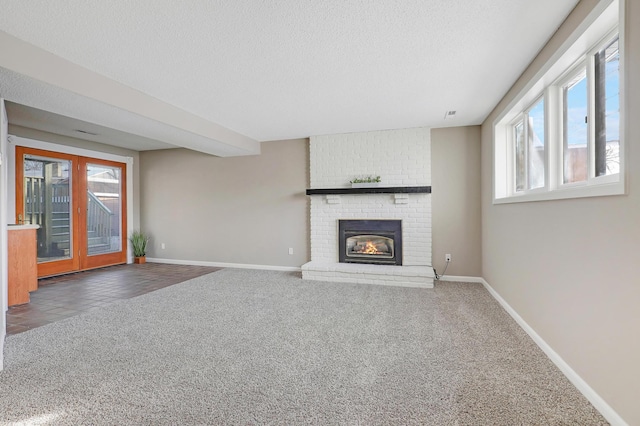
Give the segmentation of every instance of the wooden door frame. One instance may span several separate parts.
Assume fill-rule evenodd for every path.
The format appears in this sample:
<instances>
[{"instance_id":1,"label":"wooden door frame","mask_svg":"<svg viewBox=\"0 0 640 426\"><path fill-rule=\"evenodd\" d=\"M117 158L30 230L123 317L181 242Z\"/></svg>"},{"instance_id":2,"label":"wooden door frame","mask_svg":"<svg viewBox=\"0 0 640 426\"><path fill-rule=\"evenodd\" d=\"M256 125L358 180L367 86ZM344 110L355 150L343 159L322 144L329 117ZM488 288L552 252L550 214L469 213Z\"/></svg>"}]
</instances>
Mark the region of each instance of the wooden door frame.
<instances>
[{"instance_id":1,"label":"wooden door frame","mask_svg":"<svg viewBox=\"0 0 640 426\"><path fill-rule=\"evenodd\" d=\"M72 171L71 176L71 189L72 205L70 217L70 225L73 229L71 243L74 251L72 257L68 260L38 263L38 277L42 277L90 269L118 264L126 263L128 258L127 219L128 215L127 196L127 163L48 150L44 149L21 146L15 146L15 211L17 224L19 212L24 209L24 172L23 159L25 154L41 157L67 160L71 162ZM80 191L86 192L87 186L86 164L95 164L120 167L122 174L120 181L121 199L121 252L88 256L88 247L86 235L86 215L79 212L86 212L87 198L80 196Z\"/></svg>"},{"instance_id":2,"label":"wooden door frame","mask_svg":"<svg viewBox=\"0 0 640 426\"><path fill-rule=\"evenodd\" d=\"M9 198L9 175L8 171L9 167L8 154L9 149L8 138L8 118L6 112L4 99L0 96L0 225L0 318L0 371L4 370L4 345L6 333L6 317L5 313L8 308L8 232L6 224L9 222L8 202Z\"/></svg>"},{"instance_id":3,"label":"wooden door frame","mask_svg":"<svg viewBox=\"0 0 640 426\"><path fill-rule=\"evenodd\" d=\"M88 164L117 167L121 169L120 186L120 194L121 204L120 219L121 233L120 237L122 250L119 252L94 255L88 256L88 243L85 237L79 247L82 252L82 256L80 256L80 270L90 269L112 265L126 263L127 259L128 244L126 219L127 217L127 208L126 203L122 201L127 199L126 194L126 164L124 163L87 157L79 157L79 170L84 173L79 173L79 189L85 194L88 188L87 175L86 173ZM79 229L81 229L80 235L86 236L87 220L87 215L79 214ZM78 198L80 211L87 212L87 198L83 196Z\"/></svg>"},{"instance_id":4,"label":"wooden door frame","mask_svg":"<svg viewBox=\"0 0 640 426\"><path fill-rule=\"evenodd\" d=\"M16 212L16 223L19 223L18 213L24 210L24 155L31 155L39 157L68 160L71 164L71 189L70 193L71 197L70 224L70 228L76 229L77 214L78 186L74 177L78 170L78 156L63 153L20 146L16 146L15 154L16 162L15 200ZM77 256L77 251L79 247L79 237L78 232L70 232L72 236L70 242L74 252L70 259L38 263L38 277L42 277L80 270L79 256Z\"/></svg>"}]
</instances>

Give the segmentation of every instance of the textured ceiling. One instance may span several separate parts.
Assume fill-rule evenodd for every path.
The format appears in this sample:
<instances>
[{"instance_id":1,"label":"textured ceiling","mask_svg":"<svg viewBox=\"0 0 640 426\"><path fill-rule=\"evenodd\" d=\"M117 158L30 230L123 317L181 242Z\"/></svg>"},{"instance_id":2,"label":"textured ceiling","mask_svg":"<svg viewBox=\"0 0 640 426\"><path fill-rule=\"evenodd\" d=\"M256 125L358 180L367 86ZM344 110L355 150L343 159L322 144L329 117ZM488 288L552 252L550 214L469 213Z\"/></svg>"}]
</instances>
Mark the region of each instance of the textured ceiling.
<instances>
[{"instance_id":1,"label":"textured ceiling","mask_svg":"<svg viewBox=\"0 0 640 426\"><path fill-rule=\"evenodd\" d=\"M321 134L427 126L439 127L480 124L572 9L578 0L379 0L272 1L150 0L56 0L0 0L0 30L179 109L258 141L304 137ZM458 110L455 120L442 121L447 110ZM81 118L102 126L100 119Z\"/></svg>"}]
</instances>

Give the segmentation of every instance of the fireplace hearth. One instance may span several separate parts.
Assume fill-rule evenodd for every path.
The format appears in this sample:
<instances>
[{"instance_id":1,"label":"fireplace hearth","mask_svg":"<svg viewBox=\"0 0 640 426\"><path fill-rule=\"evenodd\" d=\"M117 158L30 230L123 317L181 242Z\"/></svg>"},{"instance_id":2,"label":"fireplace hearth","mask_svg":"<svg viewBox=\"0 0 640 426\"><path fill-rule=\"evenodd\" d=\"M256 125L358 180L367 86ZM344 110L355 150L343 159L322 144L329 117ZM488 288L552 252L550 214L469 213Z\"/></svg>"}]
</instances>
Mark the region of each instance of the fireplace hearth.
<instances>
[{"instance_id":1,"label":"fireplace hearth","mask_svg":"<svg viewBox=\"0 0 640 426\"><path fill-rule=\"evenodd\" d=\"M402 265L402 220L338 220L339 263L356 263L390 265Z\"/></svg>"}]
</instances>

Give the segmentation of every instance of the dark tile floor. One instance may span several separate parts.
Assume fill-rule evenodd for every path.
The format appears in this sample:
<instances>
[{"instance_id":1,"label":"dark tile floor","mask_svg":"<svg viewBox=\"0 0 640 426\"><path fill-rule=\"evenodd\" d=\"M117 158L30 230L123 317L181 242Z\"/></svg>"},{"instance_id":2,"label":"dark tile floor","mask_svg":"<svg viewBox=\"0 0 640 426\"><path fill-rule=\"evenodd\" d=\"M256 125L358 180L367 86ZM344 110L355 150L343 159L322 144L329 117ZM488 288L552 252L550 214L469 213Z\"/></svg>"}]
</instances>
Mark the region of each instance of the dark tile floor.
<instances>
[{"instance_id":1,"label":"dark tile floor","mask_svg":"<svg viewBox=\"0 0 640 426\"><path fill-rule=\"evenodd\" d=\"M54 277L41 279L38 283L39 287L37 291L31 293L31 301L27 304L10 307L6 314L7 326L7 334L15 334L73 316L94 308L108 305L117 301L134 297L219 270L213 267L151 263L141 265L135 264L115 266Z\"/></svg>"}]
</instances>

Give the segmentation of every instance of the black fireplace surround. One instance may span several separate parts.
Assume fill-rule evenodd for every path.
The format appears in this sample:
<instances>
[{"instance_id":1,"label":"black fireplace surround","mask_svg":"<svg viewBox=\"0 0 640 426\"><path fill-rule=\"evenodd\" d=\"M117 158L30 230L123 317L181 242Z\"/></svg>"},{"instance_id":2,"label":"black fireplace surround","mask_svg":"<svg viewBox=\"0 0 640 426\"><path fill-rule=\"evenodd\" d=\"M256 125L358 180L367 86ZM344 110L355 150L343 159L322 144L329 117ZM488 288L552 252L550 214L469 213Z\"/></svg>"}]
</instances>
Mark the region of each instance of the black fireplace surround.
<instances>
[{"instance_id":1,"label":"black fireplace surround","mask_svg":"<svg viewBox=\"0 0 640 426\"><path fill-rule=\"evenodd\" d=\"M356 263L390 265L402 265L402 220L338 220L339 263Z\"/></svg>"}]
</instances>

